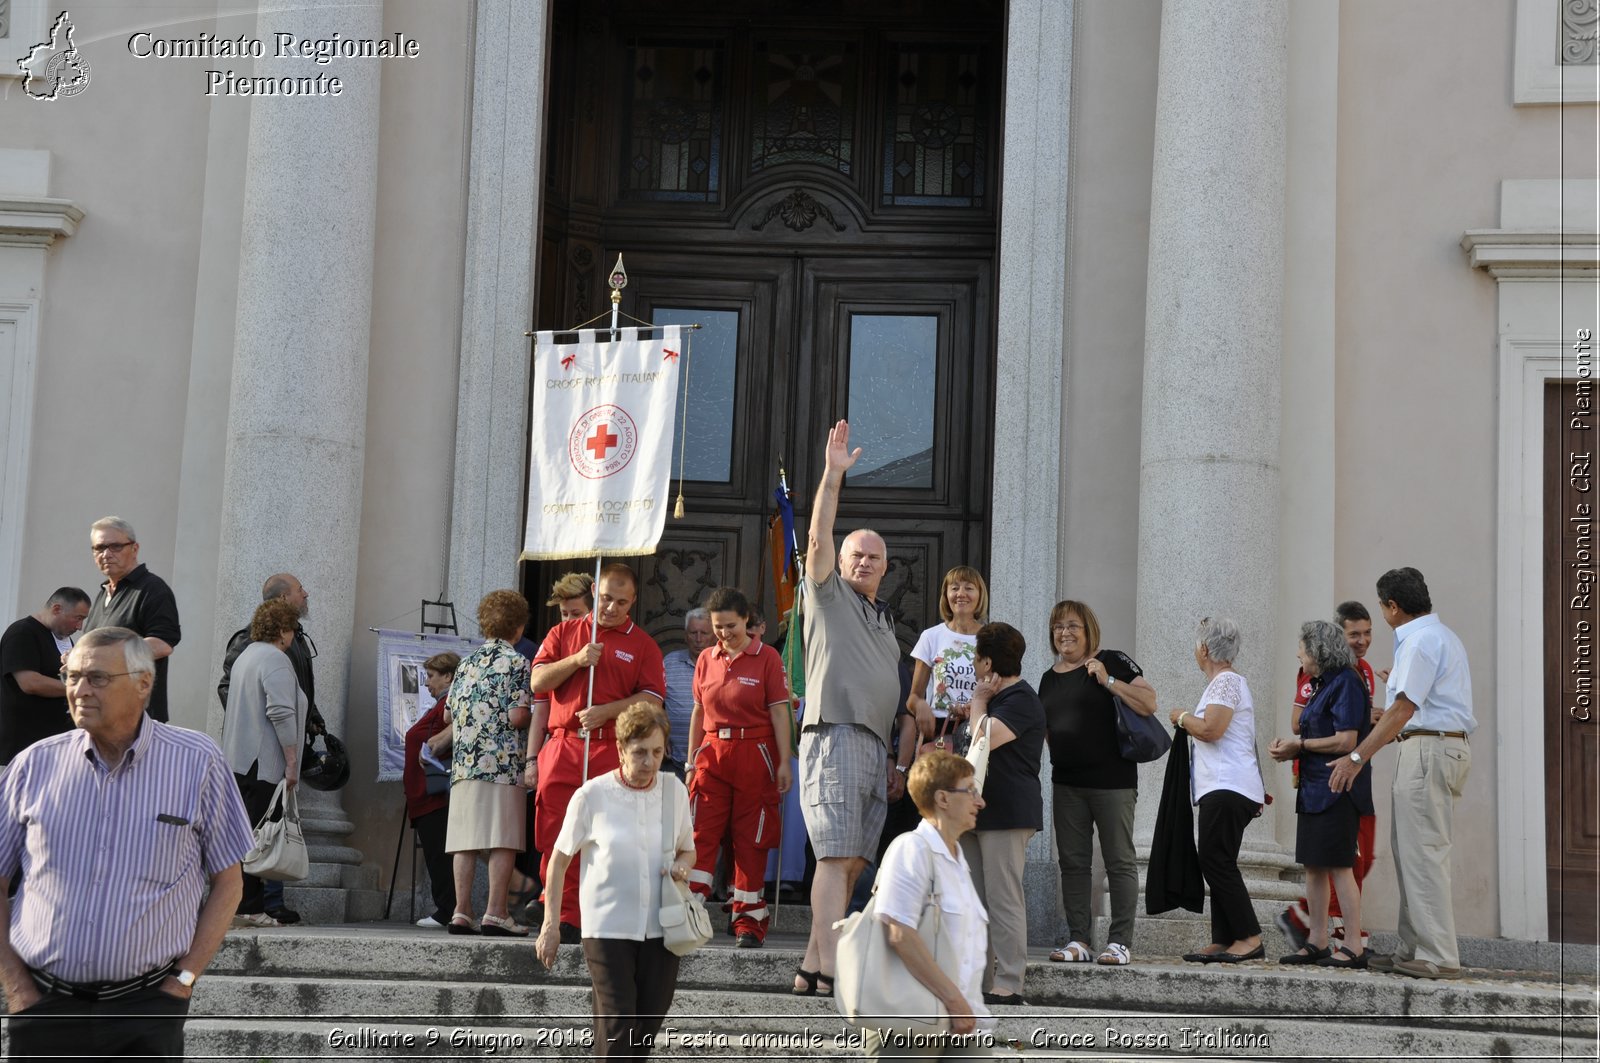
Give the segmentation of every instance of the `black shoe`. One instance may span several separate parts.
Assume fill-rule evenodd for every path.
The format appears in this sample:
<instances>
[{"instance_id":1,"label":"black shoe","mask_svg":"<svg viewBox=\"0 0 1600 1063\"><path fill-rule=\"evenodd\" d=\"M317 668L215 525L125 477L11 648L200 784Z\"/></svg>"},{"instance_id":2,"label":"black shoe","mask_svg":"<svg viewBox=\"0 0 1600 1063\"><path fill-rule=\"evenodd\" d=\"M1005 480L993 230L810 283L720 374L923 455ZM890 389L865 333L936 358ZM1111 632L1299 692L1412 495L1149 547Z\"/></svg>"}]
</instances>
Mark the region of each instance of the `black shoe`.
<instances>
[{"instance_id":1,"label":"black shoe","mask_svg":"<svg viewBox=\"0 0 1600 1063\"><path fill-rule=\"evenodd\" d=\"M285 907L273 909L267 909L267 914L273 917L282 925L296 925L302 921L300 914Z\"/></svg>"},{"instance_id":2,"label":"black shoe","mask_svg":"<svg viewBox=\"0 0 1600 1063\"><path fill-rule=\"evenodd\" d=\"M1259 944L1256 948L1245 954L1235 954L1225 950L1214 954L1211 958L1211 962L1224 963L1236 963L1265 958L1264 944Z\"/></svg>"},{"instance_id":3,"label":"black shoe","mask_svg":"<svg viewBox=\"0 0 1600 1063\"><path fill-rule=\"evenodd\" d=\"M512 911L512 917L518 924L531 928L536 929L542 925L543 921L544 908L542 902L535 897L527 901L525 905Z\"/></svg>"},{"instance_id":4,"label":"black shoe","mask_svg":"<svg viewBox=\"0 0 1600 1063\"><path fill-rule=\"evenodd\" d=\"M1291 948L1297 951L1306 947L1308 939L1308 932L1300 929L1296 924L1289 910L1287 909L1277 915L1275 921L1277 926L1291 944Z\"/></svg>"},{"instance_id":5,"label":"black shoe","mask_svg":"<svg viewBox=\"0 0 1600 1063\"><path fill-rule=\"evenodd\" d=\"M559 939L561 944L581 944L581 929L564 921L559 926Z\"/></svg>"},{"instance_id":6,"label":"black shoe","mask_svg":"<svg viewBox=\"0 0 1600 1063\"><path fill-rule=\"evenodd\" d=\"M763 947L763 941L753 933L745 933L737 934L736 945L737 948L746 949L755 949Z\"/></svg>"},{"instance_id":7,"label":"black shoe","mask_svg":"<svg viewBox=\"0 0 1600 1063\"><path fill-rule=\"evenodd\" d=\"M1187 962L1205 964L1215 962L1218 953L1199 951L1185 954L1181 958Z\"/></svg>"},{"instance_id":8,"label":"black shoe","mask_svg":"<svg viewBox=\"0 0 1600 1063\"><path fill-rule=\"evenodd\" d=\"M1029 1002L1019 994L1013 993L1004 995L986 992L983 996L984 1003L996 1005L1004 1005L1027 1006Z\"/></svg>"},{"instance_id":9,"label":"black shoe","mask_svg":"<svg viewBox=\"0 0 1600 1063\"><path fill-rule=\"evenodd\" d=\"M1321 962L1331 955L1331 950L1326 946L1318 948L1307 945L1296 952L1280 957L1279 963L1285 965L1313 965Z\"/></svg>"}]
</instances>

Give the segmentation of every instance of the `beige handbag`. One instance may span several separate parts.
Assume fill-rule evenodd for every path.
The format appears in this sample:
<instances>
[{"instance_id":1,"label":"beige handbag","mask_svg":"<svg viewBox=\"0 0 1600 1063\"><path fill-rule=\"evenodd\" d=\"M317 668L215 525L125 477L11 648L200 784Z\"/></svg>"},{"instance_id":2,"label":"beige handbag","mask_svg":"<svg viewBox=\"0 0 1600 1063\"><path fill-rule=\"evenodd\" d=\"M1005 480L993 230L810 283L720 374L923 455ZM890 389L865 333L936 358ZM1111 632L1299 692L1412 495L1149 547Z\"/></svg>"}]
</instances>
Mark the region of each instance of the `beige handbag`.
<instances>
[{"instance_id":1,"label":"beige handbag","mask_svg":"<svg viewBox=\"0 0 1600 1063\"><path fill-rule=\"evenodd\" d=\"M951 1019L935 994L911 974L887 938L887 929L876 915L877 886L864 909L833 925L839 932L834 983L834 998L842 1017L854 1027L881 1031L885 1036L948 1033ZM936 874L931 879L917 930L939 968L947 973L953 970L954 953L944 934Z\"/></svg>"},{"instance_id":2,"label":"beige handbag","mask_svg":"<svg viewBox=\"0 0 1600 1063\"><path fill-rule=\"evenodd\" d=\"M285 781L280 781L262 820L255 826L255 846L244 858L243 871L258 878L284 881L304 879L309 871L309 859L298 814L296 791L288 788ZM282 817L274 822L273 811L282 805Z\"/></svg>"},{"instance_id":3,"label":"beige handbag","mask_svg":"<svg viewBox=\"0 0 1600 1063\"><path fill-rule=\"evenodd\" d=\"M702 898L671 877L670 868L677 858L674 831L677 796L676 781L662 774L659 784L663 787L662 846L668 872L663 883L659 919L662 925L665 947L676 956L684 956L706 944L713 935L711 919L703 904Z\"/></svg>"}]
</instances>

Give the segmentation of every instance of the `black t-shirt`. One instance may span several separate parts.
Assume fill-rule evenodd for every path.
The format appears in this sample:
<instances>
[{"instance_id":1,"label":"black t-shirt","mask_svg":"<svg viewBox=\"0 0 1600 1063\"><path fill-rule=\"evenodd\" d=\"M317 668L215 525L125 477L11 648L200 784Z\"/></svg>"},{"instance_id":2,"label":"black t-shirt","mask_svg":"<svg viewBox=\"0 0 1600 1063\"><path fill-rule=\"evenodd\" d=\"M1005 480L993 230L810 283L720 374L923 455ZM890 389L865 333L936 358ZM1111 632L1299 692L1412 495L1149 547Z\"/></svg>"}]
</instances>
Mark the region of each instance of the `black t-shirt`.
<instances>
[{"instance_id":1,"label":"black t-shirt","mask_svg":"<svg viewBox=\"0 0 1600 1063\"><path fill-rule=\"evenodd\" d=\"M1104 688L1083 666L1064 673L1048 670L1041 679L1039 694L1047 715L1053 784L1096 789L1137 789L1137 764L1120 756L1112 691ZM1126 683L1143 674L1141 668L1121 651L1101 650L1096 656L1116 683Z\"/></svg>"},{"instance_id":2,"label":"black t-shirt","mask_svg":"<svg viewBox=\"0 0 1600 1063\"><path fill-rule=\"evenodd\" d=\"M48 627L29 615L9 625L0 639L0 763L9 763L21 750L38 741L72 729L73 725L65 697L46 697L24 693L16 681L16 672L33 671L50 678L59 675L61 650Z\"/></svg>"},{"instance_id":3,"label":"black t-shirt","mask_svg":"<svg viewBox=\"0 0 1600 1063\"><path fill-rule=\"evenodd\" d=\"M1016 736L1014 740L990 752L984 791L985 808L979 812L977 830L1043 829L1043 804L1040 780L1046 725L1044 708L1032 687L1023 680L997 693L989 703L988 711L997 721L1006 725Z\"/></svg>"},{"instance_id":4,"label":"black t-shirt","mask_svg":"<svg viewBox=\"0 0 1600 1063\"><path fill-rule=\"evenodd\" d=\"M85 632L101 627L118 626L130 629L141 636L159 638L175 648L182 636L174 594L162 579L148 572L146 565L140 564L118 584L114 597L108 603L105 583L95 596L84 626ZM167 671L169 658L160 658L155 661L155 681L147 711L152 718L164 722L168 720L167 697Z\"/></svg>"}]
</instances>

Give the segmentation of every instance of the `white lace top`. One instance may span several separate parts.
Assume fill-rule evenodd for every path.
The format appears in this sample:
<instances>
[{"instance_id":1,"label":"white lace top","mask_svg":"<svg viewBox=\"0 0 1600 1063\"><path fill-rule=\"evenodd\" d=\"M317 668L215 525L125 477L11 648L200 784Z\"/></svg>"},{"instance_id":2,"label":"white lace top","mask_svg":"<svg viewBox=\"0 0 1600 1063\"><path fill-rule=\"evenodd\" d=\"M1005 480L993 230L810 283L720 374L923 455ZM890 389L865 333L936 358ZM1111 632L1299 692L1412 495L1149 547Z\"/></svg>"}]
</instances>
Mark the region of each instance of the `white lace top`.
<instances>
[{"instance_id":1,"label":"white lace top","mask_svg":"<svg viewBox=\"0 0 1600 1063\"><path fill-rule=\"evenodd\" d=\"M1221 705L1232 709L1233 714L1227 728L1219 738L1211 742L1192 740L1191 797L1196 804L1205 794L1218 790L1230 790L1258 802L1264 801L1264 788L1256 753L1253 703L1247 682L1242 675L1230 670L1221 672L1210 681L1191 715L1204 719L1208 705Z\"/></svg>"}]
</instances>

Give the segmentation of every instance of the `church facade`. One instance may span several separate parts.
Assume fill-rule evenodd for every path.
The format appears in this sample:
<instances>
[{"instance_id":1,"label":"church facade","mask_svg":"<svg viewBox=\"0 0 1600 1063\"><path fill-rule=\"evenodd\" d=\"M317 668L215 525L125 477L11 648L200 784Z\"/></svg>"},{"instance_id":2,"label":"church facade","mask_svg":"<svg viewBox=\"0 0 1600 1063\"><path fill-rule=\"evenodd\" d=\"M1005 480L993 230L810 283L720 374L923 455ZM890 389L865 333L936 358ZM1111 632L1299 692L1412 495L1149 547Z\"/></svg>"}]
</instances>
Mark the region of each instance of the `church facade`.
<instances>
[{"instance_id":1,"label":"church facade","mask_svg":"<svg viewBox=\"0 0 1600 1063\"><path fill-rule=\"evenodd\" d=\"M1595 17L1555 0L1044 0L658 3L653 0L75 3L67 14L38 0L1 8L0 150L0 603L18 617L63 583L94 589L88 523L115 512L139 530L143 561L175 587L186 632L170 666L173 720L216 732L221 652L273 571L294 571L310 590L322 709L358 755L351 785L314 806L325 861L387 866L402 816L398 785L374 782L376 627L415 627L420 599L452 599L466 633L483 592L514 585L539 607L556 565L518 565L526 498L530 329L573 327L608 311L606 276L620 253L630 273L622 310L641 321L695 323L684 453L686 511L641 568L640 622L672 645L687 606L724 581L771 600L765 527L780 463L804 514L820 468L821 426L848 415L869 453L844 494L840 523L877 526L890 544L889 594L908 640L936 618L938 577L963 561L989 573L993 613L1026 633L1030 679L1049 665L1045 620L1058 598L1087 600L1170 706L1191 707L1203 685L1190 655L1200 617L1231 615L1245 632L1240 667L1258 696L1259 746L1287 730L1298 626L1349 598L1374 602L1378 574L1414 564L1470 653L1477 716L1472 777L1457 808L1455 906L1462 934L1594 941L1597 740L1592 691L1591 376L1597 252ZM1275 803L1245 837L1252 883L1292 896L1293 799L1286 770L1263 759ZM1046 938L1055 921L1048 830L1031 850L1030 915ZM1392 928L1397 898L1382 825L1368 922ZM1160 769L1146 769L1139 823L1148 838ZM1379 621L1370 661L1388 665L1393 639ZM1383 824L1391 765L1374 763Z\"/></svg>"}]
</instances>

